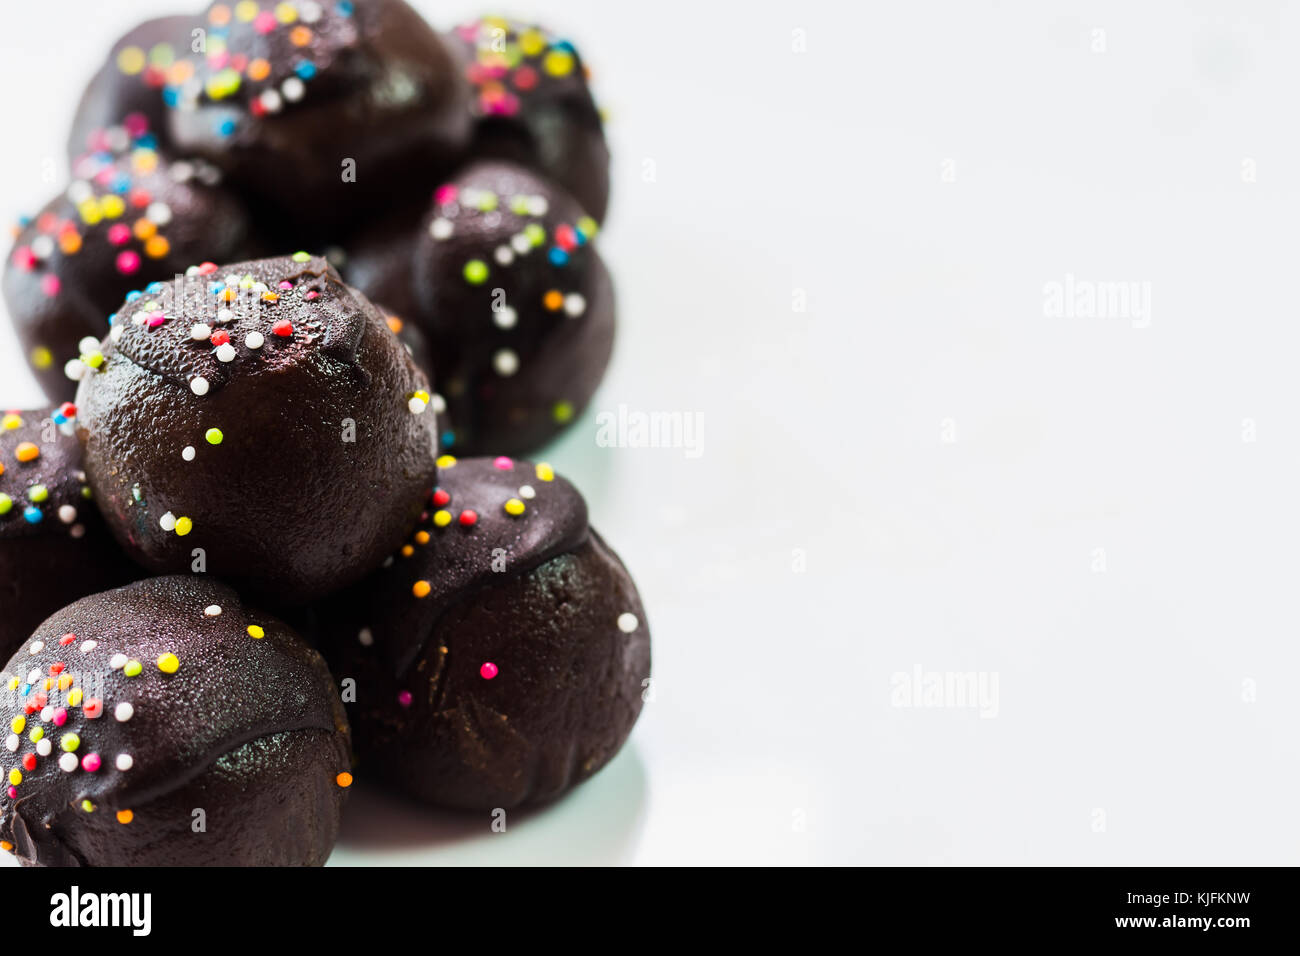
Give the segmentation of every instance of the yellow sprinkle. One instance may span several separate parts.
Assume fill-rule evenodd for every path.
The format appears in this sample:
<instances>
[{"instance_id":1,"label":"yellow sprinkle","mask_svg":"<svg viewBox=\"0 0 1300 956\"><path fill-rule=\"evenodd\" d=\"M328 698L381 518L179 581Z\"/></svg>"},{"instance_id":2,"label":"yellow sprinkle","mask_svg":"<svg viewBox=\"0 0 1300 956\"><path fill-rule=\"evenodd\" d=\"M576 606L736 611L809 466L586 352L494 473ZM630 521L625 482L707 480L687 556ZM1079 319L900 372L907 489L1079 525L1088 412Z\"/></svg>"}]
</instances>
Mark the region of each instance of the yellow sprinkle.
<instances>
[{"instance_id":1,"label":"yellow sprinkle","mask_svg":"<svg viewBox=\"0 0 1300 956\"><path fill-rule=\"evenodd\" d=\"M257 625L250 625L247 629L247 633L253 638L260 639L265 637L265 632L263 628Z\"/></svg>"},{"instance_id":2,"label":"yellow sprinkle","mask_svg":"<svg viewBox=\"0 0 1300 956\"><path fill-rule=\"evenodd\" d=\"M9 781L11 785L18 786L22 781L22 774L16 767L9 772Z\"/></svg>"},{"instance_id":3,"label":"yellow sprinkle","mask_svg":"<svg viewBox=\"0 0 1300 956\"><path fill-rule=\"evenodd\" d=\"M450 524L452 520L452 516L450 512L444 509L435 513L434 518L434 523L439 527L444 527Z\"/></svg>"},{"instance_id":4,"label":"yellow sprinkle","mask_svg":"<svg viewBox=\"0 0 1300 956\"><path fill-rule=\"evenodd\" d=\"M141 48L134 46L129 46L122 49L117 56L117 64L120 71L128 75L136 75L142 71L146 63L146 57L144 52Z\"/></svg>"},{"instance_id":5,"label":"yellow sprinkle","mask_svg":"<svg viewBox=\"0 0 1300 956\"><path fill-rule=\"evenodd\" d=\"M101 212L99 202L93 198L81 201L78 205L78 212L83 222L89 225L94 225L101 221Z\"/></svg>"},{"instance_id":6,"label":"yellow sprinkle","mask_svg":"<svg viewBox=\"0 0 1300 956\"><path fill-rule=\"evenodd\" d=\"M175 529L176 534L183 537L187 535L192 531L193 523L189 517L182 517L177 519Z\"/></svg>"},{"instance_id":7,"label":"yellow sprinkle","mask_svg":"<svg viewBox=\"0 0 1300 956\"><path fill-rule=\"evenodd\" d=\"M456 457L449 455L443 455L438 458L435 463L438 468L452 468L456 463Z\"/></svg>"},{"instance_id":8,"label":"yellow sprinkle","mask_svg":"<svg viewBox=\"0 0 1300 956\"><path fill-rule=\"evenodd\" d=\"M253 20L257 15L259 11L258 3L253 0L242 0L234 6L235 17L242 22L248 22Z\"/></svg>"},{"instance_id":9,"label":"yellow sprinkle","mask_svg":"<svg viewBox=\"0 0 1300 956\"><path fill-rule=\"evenodd\" d=\"M505 503L504 508L507 513L513 516L517 516L523 514L525 510L525 505L523 501L517 498L511 498Z\"/></svg>"},{"instance_id":10,"label":"yellow sprinkle","mask_svg":"<svg viewBox=\"0 0 1300 956\"><path fill-rule=\"evenodd\" d=\"M75 707L81 704L83 697L83 691L79 688L74 689L68 694L67 699L68 706Z\"/></svg>"},{"instance_id":11,"label":"yellow sprinkle","mask_svg":"<svg viewBox=\"0 0 1300 956\"><path fill-rule=\"evenodd\" d=\"M34 349L31 354L31 363L36 369L43 370L50 368L53 363L53 355L49 348L41 346Z\"/></svg>"},{"instance_id":12,"label":"yellow sprinkle","mask_svg":"<svg viewBox=\"0 0 1300 956\"><path fill-rule=\"evenodd\" d=\"M543 481L553 481L555 474L551 466L545 462L541 462L536 465L535 471L538 478Z\"/></svg>"},{"instance_id":13,"label":"yellow sprinkle","mask_svg":"<svg viewBox=\"0 0 1300 956\"><path fill-rule=\"evenodd\" d=\"M11 722L11 731L16 734L21 734L26 725L26 718L20 715L13 718Z\"/></svg>"},{"instance_id":14,"label":"yellow sprinkle","mask_svg":"<svg viewBox=\"0 0 1300 956\"><path fill-rule=\"evenodd\" d=\"M543 59L543 68L549 75L558 77L568 75L574 69L574 57L568 51L555 49L549 52Z\"/></svg>"},{"instance_id":15,"label":"yellow sprinkle","mask_svg":"<svg viewBox=\"0 0 1300 956\"><path fill-rule=\"evenodd\" d=\"M532 57L538 55L546 46L546 41L544 35L536 29L528 29L519 36L519 45L522 52L527 56Z\"/></svg>"},{"instance_id":16,"label":"yellow sprinkle","mask_svg":"<svg viewBox=\"0 0 1300 956\"><path fill-rule=\"evenodd\" d=\"M126 205L122 197L116 194L108 194L100 198L100 210L103 216L107 218L116 218L122 215L125 211Z\"/></svg>"},{"instance_id":17,"label":"yellow sprinkle","mask_svg":"<svg viewBox=\"0 0 1300 956\"><path fill-rule=\"evenodd\" d=\"M175 673L178 669L180 665L179 660L175 654L170 652L166 652L158 657L156 663L159 670L165 673Z\"/></svg>"},{"instance_id":18,"label":"yellow sprinkle","mask_svg":"<svg viewBox=\"0 0 1300 956\"><path fill-rule=\"evenodd\" d=\"M298 16L297 10L293 4L286 2L282 2L277 4L274 10L275 15L278 21L283 24L289 24L295 22Z\"/></svg>"},{"instance_id":19,"label":"yellow sprinkle","mask_svg":"<svg viewBox=\"0 0 1300 956\"><path fill-rule=\"evenodd\" d=\"M119 823L124 825L132 823L133 818L133 812L128 809L117 811L116 818Z\"/></svg>"}]
</instances>

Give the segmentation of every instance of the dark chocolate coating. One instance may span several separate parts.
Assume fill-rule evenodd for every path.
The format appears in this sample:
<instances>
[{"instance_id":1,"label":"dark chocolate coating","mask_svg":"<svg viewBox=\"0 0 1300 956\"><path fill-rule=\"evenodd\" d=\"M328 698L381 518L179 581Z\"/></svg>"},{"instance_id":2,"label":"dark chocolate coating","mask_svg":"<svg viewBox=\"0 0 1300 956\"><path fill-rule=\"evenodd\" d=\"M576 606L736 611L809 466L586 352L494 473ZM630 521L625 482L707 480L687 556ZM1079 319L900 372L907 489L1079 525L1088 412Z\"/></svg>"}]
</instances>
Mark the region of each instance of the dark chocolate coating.
<instances>
[{"instance_id":1,"label":"dark chocolate coating","mask_svg":"<svg viewBox=\"0 0 1300 956\"><path fill-rule=\"evenodd\" d=\"M70 405L63 408L0 413L0 658L7 659L44 619L67 604L86 595L126 583L144 574L122 552L97 513L82 465L82 449L75 436L74 409Z\"/></svg>"},{"instance_id":2,"label":"dark chocolate coating","mask_svg":"<svg viewBox=\"0 0 1300 956\"><path fill-rule=\"evenodd\" d=\"M587 71L574 45L543 28L491 16L459 27L447 34L447 41L472 89L471 108L476 121L471 155L480 159L497 158L522 164L560 184L598 221L604 222L608 205L610 156L600 115L587 83Z\"/></svg>"},{"instance_id":3,"label":"dark chocolate coating","mask_svg":"<svg viewBox=\"0 0 1300 956\"><path fill-rule=\"evenodd\" d=\"M49 866L228 865L320 865L336 840L350 766L348 726L337 691L321 657L281 621L243 604L237 592L205 575L146 579L123 588L86 597L52 616L9 661L3 672L7 742L0 754L7 793L0 797L0 839L24 864ZM196 809L204 812L203 828L196 833ZM164 655L173 655L178 666L171 668Z\"/></svg>"},{"instance_id":4,"label":"dark chocolate coating","mask_svg":"<svg viewBox=\"0 0 1300 956\"><path fill-rule=\"evenodd\" d=\"M327 631L326 652L338 678L356 680L355 703L347 702L362 769L425 802L446 807L482 810L548 801L595 773L619 751L641 711L643 685L650 675L650 635L636 587L618 558L588 525L586 504L574 487L542 465L486 457L443 464L440 489L450 500L432 499L431 514L392 563L358 586L329 599L320 618ZM504 510L511 499L525 508L519 515ZM468 527L460 519L468 509L477 515ZM498 670L490 679L481 670L490 661ZM437 512L446 511L451 519L440 524Z\"/></svg>"},{"instance_id":5,"label":"dark chocolate coating","mask_svg":"<svg viewBox=\"0 0 1300 956\"><path fill-rule=\"evenodd\" d=\"M325 260L304 254L224 266L178 290L174 285L122 307L120 323L103 345L103 366L83 379L78 395L79 430L86 447L86 470L106 521L127 551L148 568L161 572L191 571L195 549L202 549L207 571L279 605L302 603L360 579L380 564L410 529L435 478L435 416L426 410L429 386L374 305L342 281ZM193 338L196 324L207 340Z\"/></svg>"},{"instance_id":6,"label":"dark chocolate coating","mask_svg":"<svg viewBox=\"0 0 1300 956\"><path fill-rule=\"evenodd\" d=\"M201 24L194 16L167 16L143 22L117 40L105 62L88 85L78 105L68 140L68 156L74 162L82 153L101 149L103 131L119 124L131 114L141 114L156 135L164 134L166 110L162 95L169 69L190 53L193 30Z\"/></svg>"},{"instance_id":7,"label":"dark chocolate coating","mask_svg":"<svg viewBox=\"0 0 1300 956\"><path fill-rule=\"evenodd\" d=\"M295 222L329 225L354 219L377 203L393 205L405 189L417 196L457 161L469 143L472 123L466 105L468 89L438 35L402 0L353 0L349 3L318 2L310 23L300 4L292 22L280 22L266 4L252 20L241 20L237 6L215 3L199 18L208 35L208 54L193 56L194 78L166 88L171 136L180 150L207 157L267 204L288 213ZM355 161L355 181L344 181L346 160Z\"/></svg>"},{"instance_id":8,"label":"dark chocolate coating","mask_svg":"<svg viewBox=\"0 0 1300 956\"><path fill-rule=\"evenodd\" d=\"M240 199L220 185L220 172L202 161L168 161L153 147L154 135L137 124L129 131L119 126L105 132L114 149L81 154L73 164L74 183L21 229L4 271L3 290L10 315L35 375L52 401L67 401L75 394L76 381L68 376L66 364L80 355L79 343L86 338L101 339L108 331L111 315L127 294L157 280L166 281L202 260L231 261L246 258L252 246L248 215Z\"/></svg>"},{"instance_id":9,"label":"dark chocolate coating","mask_svg":"<svg viewBox=\"0 0 1300 956\"><path fill-rule=\"evenodd\" d=\"M430 338L436 382L450 422L442 437L443 450L469 455L498 450L515 455L538 449L583 411L603 376L612 351L614 331L614 297L611 279L591 240L598 227L565 192L519 166L498 162L475 162L435 192L434 201L412 235L402 239L382 227L359 239L349 253L349 276L376 300L407 303L405 318L418 322Z\"/></svg>"}]
</instances>

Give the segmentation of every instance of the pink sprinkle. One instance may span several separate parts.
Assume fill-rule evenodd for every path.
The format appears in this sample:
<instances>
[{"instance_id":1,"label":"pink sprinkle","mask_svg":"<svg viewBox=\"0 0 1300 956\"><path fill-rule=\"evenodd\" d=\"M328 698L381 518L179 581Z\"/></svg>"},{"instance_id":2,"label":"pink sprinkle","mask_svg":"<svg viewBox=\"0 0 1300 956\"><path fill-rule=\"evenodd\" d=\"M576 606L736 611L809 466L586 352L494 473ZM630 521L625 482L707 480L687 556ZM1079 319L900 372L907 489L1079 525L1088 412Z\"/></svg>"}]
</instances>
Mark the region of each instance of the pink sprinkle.
<instances>
[{"instance_id":1,"label":"pink sprinkle","mask_svg":"<svg viewBox=\"0 0 1300 956\"><path fill-rule=\"evenodd\" d=\"M304 299L310 301L315 299L319 297L319 293L315 290L311 290L304 295Z\"/></svg>"},{"instance_id":2,"label":"pink sprinkle","mask_svg":"<svg viewBox=\"0 0 1300 956\"><path fill-rule=\"evenodd\" d=\"M513 466L513 461L509 457L501 456L494 459L494 466L500 470L510 470Z\"/></svg>"},{"instance_id":3,"label":"pink sprinkle","mask_svg":"<svg viewBox=\"0 0 1300 956\"><path fill-rule=\"evenodd\" d=\"M147 117L143 113L135 112L127 115L123 120L122 124L128 133L134 138L138 138L147 132L149 125Z\"/></svg>"},{"instance_id":4,"label":"pink sprinkle","mask_svg":"<svg viewBox=\"0 0 1300 956\"><path fill-rule=\"evenodd\" d=\"M66 708L59 708L52 714L52 721L57 726L62 726L66 723L68 715Z\"/></svg>"},{"instance_id":5,"label":"pink sprinkle","mask_svg":"<svg viewBox=\"0 0 1300 956\"><path fill-rule=\"evenodd\" d=\"M229 61L230 57L229 53L225 51L218 51L220 52L209 53L207 57L209 64L215 69L221 69L225 67Z\"/></svg>"},{"instance_id":6,"label":"pink sprinkle","mask_svg":"<svg viewBox=\"0 0 1300 956\"><path fill-rule=\"evenodd\" d=\"M11 785L9 786L7 791L8 795L11 799L16 799L17 794L16 787Z\"/></svg>"},{"instance_id":7,"label":"pink sprinkle","mask_svg":"<svg viewBox=\"0 0 1300 956\"><path fill-rule=\"evenodd\" d=\"M272 32L276 29L277 23L275 15L270 11L263 11L254 19L254 28L260 33L264 35Z\"/></svg>"},{"instance_id":8,"label":"pink sprinkle","mask_svg":"<svg viewBox=\"0 0 1300 956\"><path fill-rule=\"evenodd\" d=\"M287 280L283 280L277 285L281 290L286 291L293 289L293 284Z\"/></svg>"},{"instance_id":9,"label":"pink sprinkle","mask_svg":"<svg viewBox=\"0 0 1300 956\"><path fill-rule=\"evenodd\" d=\"M214 263L209 261L201 264L198 268L198 273L205 276L217 272L218 266Z\"/></svg>"},{"instance_id":10,"label":"pink sprinkle","mask_svg":"<svg viewBox=\"0 0 1300 956\"><path fill-rule=\"evenodd\" d=\"M61 283L59 278L52 273L43 277L41 283L41 287L45 295L52 298L58 295L61 287Z\"/></svg>"},{"instance_id":11,"label":"pink sprinkle","mask_svg":"<svg viewBox=\"0 0 1300 956\"><path fill-rule=\"evenodd\" d=\"M410 707L413 699L411 692L404 690L398 693L398 701L401 706L405 708Z\"/></svg>"},{"instance_id":12,"label":"pink sprinkle","mask_svg":"<svg viewBox=\"0 0 1300 956\"><path fill-rule=\"evenodd\" d=\"M452 202L456 200L458 193L457 187L450 184L446 184L439 187L435 192L435 201L440 204L444 204Z\"/></svg>"},{"instance_id":13,"label":"pink sprinkle","mask_svg":"<svg viewBox=\"0 0 1300 956\"><path fill-rule=\"evenodd\" d=\"M81 763L83 770L90 772L95 772L101 767L101 757L96 753L91 753L84 756Z\"/></svg>"},{"instance_id":14,"label":"pink sprinkle","mask_svg":"<svg viewBox=\"0 0 1300 956\"><path fill-rule=\"evenodd\" d=\"M162 326L166 321L166 317L164 313L160 312L155 312L150 314L147 323L148 327L152 329Z\"/></svg>"},{"instance_id":15,"label":"pink sprinkle","mask_svg":"<svg viewBox=\"0 0 1300 956\"><path fill-rule=\"evenodd\" d=\"M499 673L497 665L491 662L485 662L480 669L480 673L483 678L489 680L493 679Z\"/></svg>"},{"instance_id":16,"label":"pink sprinkle","mask_svg":"<svg viewBox=\"0 0 1300 956\"><path fill-rule=\"evenodd\" d=\"M107 233L107 237L110 243L114 245L123 245L129 241L131 237L131 232L129 227L122 223L116 223L110 227Z\"/></svg>"},{"instance_id":17,"label":"pink sprinkle","mask_svg":"<svg viewBox=\"0 0 1300 956\"><path fill-rule=\"evenodd\" d=\"M28 246L20 246L15 249L13 255L13 261L15 266L25 271L31 271L36 267L37 261L35 255Z\"/></svg>"},{"instance_id":18,"label":"pink sprinkle","mask_svg":"<svg viewBox=\"0 0 1300 956\"><path fill-rule=\"evenodd\" d=\"M139 255L135 252L130 250L122 251L117 257L116 264L118 271L124 274L131 274L135 272L140 268L141 262Z\"/></svg>"}]
</instances>

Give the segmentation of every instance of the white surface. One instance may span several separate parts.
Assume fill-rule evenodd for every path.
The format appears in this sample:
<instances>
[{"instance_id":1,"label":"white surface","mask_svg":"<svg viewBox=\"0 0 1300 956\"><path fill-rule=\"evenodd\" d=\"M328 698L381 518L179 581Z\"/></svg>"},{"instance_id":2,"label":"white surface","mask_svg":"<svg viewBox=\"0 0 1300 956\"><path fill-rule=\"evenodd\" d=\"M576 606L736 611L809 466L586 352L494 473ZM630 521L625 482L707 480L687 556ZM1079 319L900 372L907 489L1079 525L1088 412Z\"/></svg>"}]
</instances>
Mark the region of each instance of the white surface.
<instances>
[{"instance_id":1,"label":"white surface","mask_svg":"<svg viewBox=\"0 0 1300 956\"><path fill-rule=\"evenodd\" d=\"M648 6L557 0L514 6L571 33L592 65L616 152L614 203L601 243L618 279L622 322L616 360L595 407L548 458L587 492L595 522L635 573L652 620L657 693L621 757L569 799L491 835L485 821L426 817L360 792L335 862L932 863L1293 863L1298 861L1296 724L1298 520L1296 265L1300 11L1275 3L909 4L664 2ZM0 153L0 213L34 209L54 187L41 181L41 161L57 157L80 84L120 30L168 3L11 4L0 41L7 149ZM704 415L704 451L597 448L594 414L618 406ZM915 669L996 673L998 713L891 706L891 677ZM1078 280L1150 282L1151 322L1045 316L1044 284ZM0 405L35 402L8 327L0 327ZM467 3L419 3L444 26L479 11ZM793 30L805 30L806 53L792 52ZM1254 160L1258 181L1243 182L1243 160Z\"/></svg>"}]
</instances>

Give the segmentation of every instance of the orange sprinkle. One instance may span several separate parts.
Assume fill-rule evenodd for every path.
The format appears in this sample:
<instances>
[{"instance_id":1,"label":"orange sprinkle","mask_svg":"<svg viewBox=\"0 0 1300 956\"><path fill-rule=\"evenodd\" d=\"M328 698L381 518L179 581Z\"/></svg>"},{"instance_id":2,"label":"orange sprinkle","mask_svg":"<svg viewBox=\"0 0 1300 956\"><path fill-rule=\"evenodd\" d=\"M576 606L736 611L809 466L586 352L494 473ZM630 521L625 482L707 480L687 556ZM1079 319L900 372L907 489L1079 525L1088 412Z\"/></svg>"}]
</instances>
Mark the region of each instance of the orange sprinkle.
<instances>
[{"instance_id":1,"label":"orange sprinkle","mask_svg":"<svg viewBox=\"0 0 1300 956\"><path fill-rule=\"evenodd\" d=\"M424 580L420 580L415 583L412 589L414 596L418 598L426 598L431 592L431 586L429 582Z\"/></svg>"},{"instance_id":2,"label":"orange sprinkle","mask_svg":"<svg viewBox=\"0 0 1300 956\"><path fill-rule=\"evenodd\" d=\"M423 545L428 543L430 539L429 533L425 531L420 531L415 535L417 543Z\"/></svg>"},{"instance_id":3,"label":"orange sprinkle","mask_svg":"<svg viewBox=\"0 0 1300 956\"><path fill-rule=\"evenodd\" d=\"M352 784L353 778L351 774L347 772L341 772L336 777L336 782L340 788L347 788Z\"/></svg>"},{"instance_id":4,"label":"orange sprinkle","mask_svg":"<svg viewBox=\"0 0 1300 956\"><path fill-rule=\"evenodd\" d=\"M227 302L234 301L237 295L236 289L228 287L222 291L220 298Z\"/></svg>"},{"instance_id":5,"label":"orange sprinkle","mask_svg":"<svg viewBox=\"0 0 1300 956\"><path fill-rule=\"evenodd\" d=\"M0 850L3 850L10 853L13 849L13 844L7 841L0 841Z\"/></svg>"},{"instance_id":6,"label":"orange sprinkle","mask_svg":"<svg viewBox=\"0 0 1300 956\"><path fill-rule=\"evenodd\" d=\"M310 43L312 38L312 32L308 27L300 25L294 28L290 33L290 40L295 46L302 47Z\"/></svg>"},{"instance_id":7,"label":"orange sprinkle","mask_svg":"<svg viewBox=\"0 0 1300 956\"><path fill-rule=\"evenodd\" d=\"M271 303L279 302L279 294L269 291L261 295L262 300Z\"/></svg>"},{"instance_id":8,"label":"orange sprinkle","mask_svg":"<svg viewBox=\"0 0 1300 956\"><path fill-rule=\"evenodd\" d=\"M402 320L395 316L387 316L386 319L388 325L391 331L395 334L400 334L404 324Z\"/></svg>"},{"instance_id":9,"label":"orange sprinkle","mask_svg":"<svg viewBox=\"0 0 1300 956\"><path fill-rule=\"evenodd\" d=\"M59 242L60 249L64 254L71 255L78 253L82 246L82 240L80 235L74 231L68 231L60 235Z\"/></svg>"},{"instance_id":10,"label":"orange sprinkle","mask_svg":"<svg viewBox=\"0 0 1300 956\"><path fill-rule=\"evenodd\" d=\"M229 23L231 15L230 8L225 4L216 4L209 10L209 18L210 22L216 25L221 26Z\"/></svg>"},{"instance_id":11,"label":"orange sprinkle","mask_svg":"<svg viewBox=\"0 0 1300 956\"><path fill-rule=\"evenodd\" d=\"M133 818L133 811L126 809L117 811L116 818L119 823L124 825L132 822Z\"/></svg>"},{"instance_id":12,"label":"orange sprinkle","mask_svg":"<svg viewBox=\"0 0 1300 956\"><path fill-rule=\"evenodd\" d=\"M563 306L564 298L563 294L557 290L550 290L544 296L543 303L546 308L551 311L557 311Z\"/></svg>"},{"instance_id":13,"label":"orange sprinkle","mask_svg":"<svg viewBox=\"0 0 1300 956\"><path fill-rule=\"evenodd\" d=\"M410 557L414 554L414 549L410 544L402 546L401 552L404 557Z\"/></svg>"},{"instance_id":14,"label":"orange sprinkle","mask_svg":"<svg viewBox=\"0 0 1300 956\"><path fill-rule=\"evenodd\" d=\"M37 446L30 442L23 442L18 445L15 450L15 455L18 461L26 463L36 460L40 456L40 452Z\"/></svg>"},{"instance_id":15,"label":"orange sprinkle","mask_svg":"<svg viewBox=\"0 0 1300 956\"><path fill-rule=\"evenodd\" d=\"M247 69L247 74L250 79L256 81L260 81L265 79L270 75L271 67L269 61L263 58L258 58L251 61Z\"/></svg>"},{"instance_id":16,"label":"orange sprinkle","mask_svg":"<svg viewBox=\"0 0 1300 956\"><path fill-rule=\"evenodd\" d=\"M145 245L145 253L151 258L157 259L166 256L170 250L170 242L163 236L158 235L149 239Z\"/></svg>"},{"instance_id":17,"label":"orange sprinkle","mask_svg":"<svg viewBox=\"0 0 1300 956\"><path fill-rule=\"evenodd\" d=\"M143 241L151 238L157 233L157 225L147 218L142 218L135 221L133 228L133 233L136 238Z\"/></svg>"}]
</instances>

